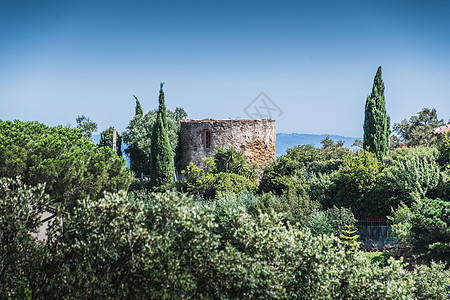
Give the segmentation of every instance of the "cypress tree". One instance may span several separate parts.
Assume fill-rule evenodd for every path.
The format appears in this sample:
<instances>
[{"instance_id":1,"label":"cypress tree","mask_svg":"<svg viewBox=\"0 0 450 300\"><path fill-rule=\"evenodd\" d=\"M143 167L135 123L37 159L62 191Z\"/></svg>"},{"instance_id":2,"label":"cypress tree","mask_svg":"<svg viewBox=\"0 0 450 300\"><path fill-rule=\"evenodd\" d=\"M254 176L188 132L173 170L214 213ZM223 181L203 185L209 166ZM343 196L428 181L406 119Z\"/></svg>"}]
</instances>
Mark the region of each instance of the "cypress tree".
<instances>
[{"instance_id":1,"label":"cypress tree","mask_svg":"<svg viewBox=\"0 0 450 300\"><path fill-rule=\"evenodd\" d=\"M380 161L388 152L389 148L389 134L390 120L386 113L384 91L384 84L381 78L381 65L377 71L374 81L372 92L366 99L365 108L363 147L376 155Z\"/></svg>"},{"instance_id":2,"label":"cypress tree","mask_svg":"<svg viewBox=\"0 0 450 300\"><path fill-rule=\"evenodd\" d=\"M152 187L157 187L169 184L174 181L174 171L175 173L173 152L170 145L167 130L166 112L163 88L163 83L161 83L159 98L159 105L156 122L153 128L151 147L151 157L150 161L151 171L151 175L150 179Z\"/></svg>"},{"instance_id":3,"label":"cypress tree","mask_svg":"<svg viewBox=\"0 0 450 300\"><path fill-rule=\"evenodd\" d=\"M143 116L143 111L140 103L138 99L135 95L132 96L135 98L136 102L135 112L135 116L139 116L137 115Z\"/></svg>"}]
</instances>

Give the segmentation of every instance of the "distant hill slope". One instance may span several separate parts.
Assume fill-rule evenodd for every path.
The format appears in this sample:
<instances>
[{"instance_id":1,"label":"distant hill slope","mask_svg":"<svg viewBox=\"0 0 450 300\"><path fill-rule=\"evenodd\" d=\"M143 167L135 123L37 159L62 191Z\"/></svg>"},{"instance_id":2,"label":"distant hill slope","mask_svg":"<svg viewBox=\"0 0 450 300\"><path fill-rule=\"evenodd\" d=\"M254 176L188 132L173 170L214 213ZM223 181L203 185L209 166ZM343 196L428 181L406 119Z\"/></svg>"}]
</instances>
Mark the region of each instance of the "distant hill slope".
<instances>
[{"instance_id":1,"label":"distant hill slope","mask_svg":"<svg viewBox=\"0 0 450 300\"><path fill-rule=\"evenodd\" d=\"M276 156L284 154L287 149L294 147L298 145L305 145L309 144L319 149L322 145L321 140L325 139L328 134L322 134L318 135L314 134L309 134L287 133L276 133ZM351 146L356 139L363 139L360 137L349 137L334 135L329 135L332 140L336 142L336 141L340 140L344 141L344 147L351 149L356 148Z\"/></svg>"}]
</instances>

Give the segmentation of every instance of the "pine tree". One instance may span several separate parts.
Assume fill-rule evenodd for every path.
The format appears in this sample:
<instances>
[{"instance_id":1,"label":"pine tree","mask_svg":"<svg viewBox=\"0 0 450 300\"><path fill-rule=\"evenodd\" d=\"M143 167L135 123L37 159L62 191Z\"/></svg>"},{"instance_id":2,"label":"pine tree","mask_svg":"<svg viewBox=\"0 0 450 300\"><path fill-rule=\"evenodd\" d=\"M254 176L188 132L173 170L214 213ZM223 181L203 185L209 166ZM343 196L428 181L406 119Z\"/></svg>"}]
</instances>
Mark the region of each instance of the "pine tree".
<instances>
[{"instance_id":1,"label":"pine tree","mask_svg":"<svg viewBox=\"0 0 450 300\"><path fill-rule=\"evenodd\" d=\"M175 173L173 152L170 145L167 130L166 112L163 88L163 83L161 83L159 99L159 107L157 115L157 119L152 132L151 155L150 165L151 167L151 175L150 179L152 187L160 187L172 183L174 180L174 171Z\"/></svg>"},{"instance_id":2,"label":"pine tree","mask_svg":"<svg viewBox=\"0 0 450 300\"><path fill-rule=\"evenodd\" d=\"M143 116L143 111L140 103L138 99L135 95L132 96L135 98L136 102L135 112L135 116L139 116L137 115Z\"/></svg>"},{"instance_id":3,"label":"pine tree","mask_svg":"<svg viewBox=\"0 0 450 300\"><path fill-rule=\"evenodd\" d=\"M365 108L364 133L363 144L364 149L367 149L375 154L380 161L388 153L389 147L389 134L390 120L386 113L384 93L384 84L381 78L381 65L377 71L375 78L371 95L367 97Z\"/></svg>"}]
</instances>

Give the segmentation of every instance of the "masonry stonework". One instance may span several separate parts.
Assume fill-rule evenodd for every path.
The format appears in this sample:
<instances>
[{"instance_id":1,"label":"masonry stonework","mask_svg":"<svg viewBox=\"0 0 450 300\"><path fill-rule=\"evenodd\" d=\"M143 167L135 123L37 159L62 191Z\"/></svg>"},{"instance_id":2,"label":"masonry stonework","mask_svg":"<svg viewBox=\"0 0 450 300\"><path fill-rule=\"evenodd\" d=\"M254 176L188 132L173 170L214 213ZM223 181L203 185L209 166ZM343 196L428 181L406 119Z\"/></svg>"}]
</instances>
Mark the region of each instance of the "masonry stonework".
<instances>
[{"instance_id":1,"label":"masonry stonework","mask_svg":"<svg viewBox=\"0 0 450 300\"><path fill-rule=\"evenodd\" d=\"M266 165L275 158L276 130L276 121L271 119L256 120L246 119L224 119L220 120L214 119L190 119L181 121L180 140L180 157L182 164L184 170L191 161L198 166L202 166L202 158L207 157L212 157L219 146L231 147L236 150L242 151L248 164L255 164L262 167Z\"/></svg>"}]
</instances>

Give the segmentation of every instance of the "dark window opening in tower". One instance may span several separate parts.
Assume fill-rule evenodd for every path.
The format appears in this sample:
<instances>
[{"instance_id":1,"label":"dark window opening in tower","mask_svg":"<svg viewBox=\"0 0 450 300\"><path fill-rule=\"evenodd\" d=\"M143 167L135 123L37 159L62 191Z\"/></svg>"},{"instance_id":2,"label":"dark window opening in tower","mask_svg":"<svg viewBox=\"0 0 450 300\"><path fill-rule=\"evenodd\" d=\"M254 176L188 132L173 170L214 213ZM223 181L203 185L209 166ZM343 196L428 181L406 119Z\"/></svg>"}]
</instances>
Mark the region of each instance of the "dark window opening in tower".
<instances>
[{"instance_id":1,"label":"dark window opening in tower","mask_svg":"<svg viewBox=\"0 0 450 300\"><path fill-rule=\"evenodd\" d=\"M211 134L210 130L206 130L208 129L204 130L203 135L203 144L205 149L209 149L211 146Z\"/></svg>"}]
</instances>

